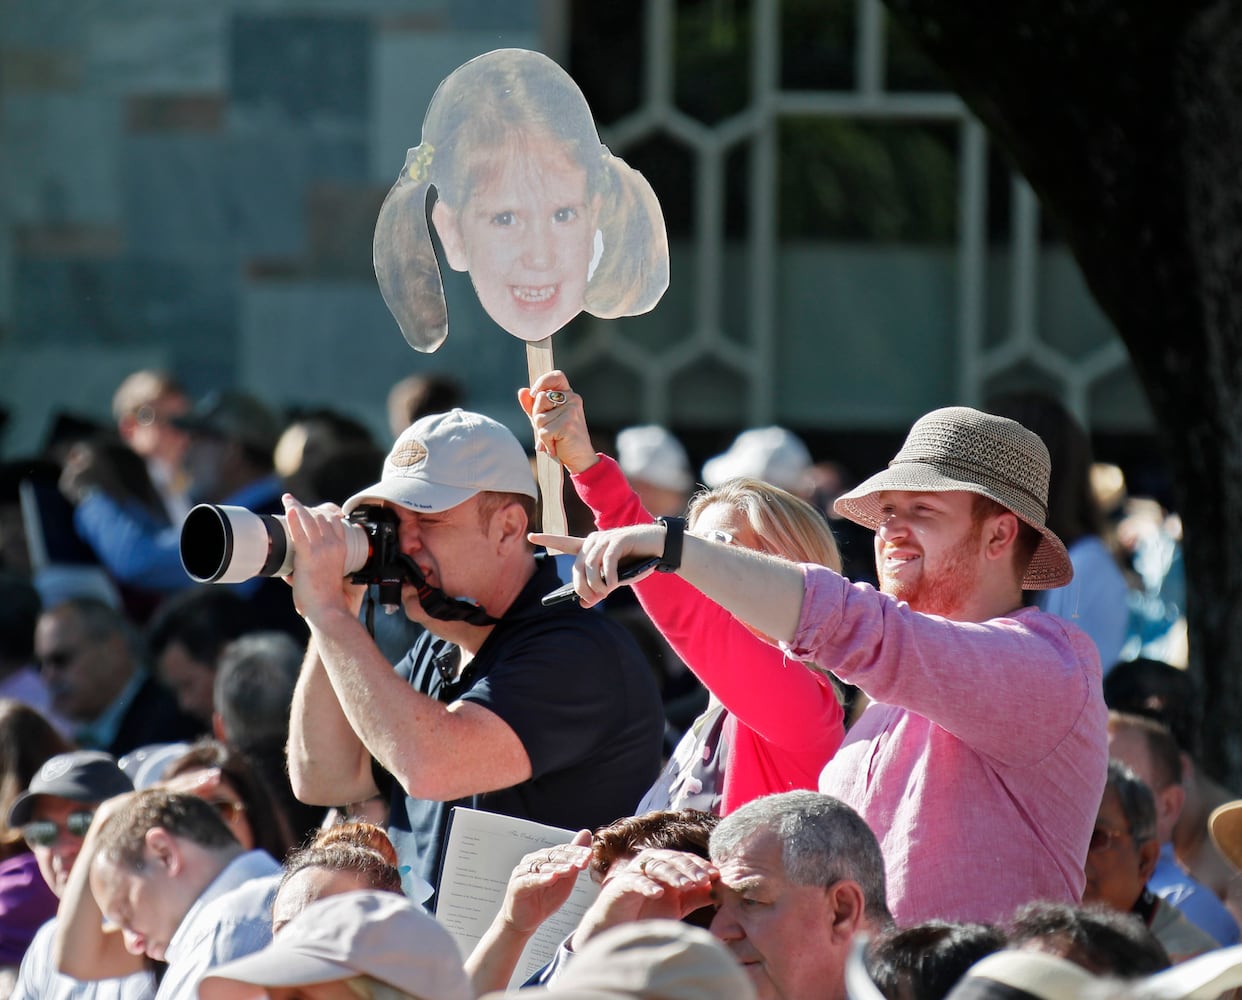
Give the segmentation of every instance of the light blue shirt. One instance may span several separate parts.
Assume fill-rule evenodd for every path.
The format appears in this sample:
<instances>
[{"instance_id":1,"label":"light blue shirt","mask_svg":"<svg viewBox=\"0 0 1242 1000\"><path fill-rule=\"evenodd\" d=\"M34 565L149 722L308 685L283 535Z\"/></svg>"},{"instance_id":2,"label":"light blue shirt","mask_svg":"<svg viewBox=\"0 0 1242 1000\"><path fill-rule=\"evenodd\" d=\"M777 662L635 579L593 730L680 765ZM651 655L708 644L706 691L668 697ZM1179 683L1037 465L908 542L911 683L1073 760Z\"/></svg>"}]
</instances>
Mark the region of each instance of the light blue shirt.
<instances>
[{"instance_id":1,"label":"light blue shirt","mask_svg":"<svg viewBox=\"0 0 1242 1000\"><path fill-rule=\"evenodd\" d=\"M1041 609L1070 621L1090 637L1099 651L1103 673L1107 674L1119 659L1126 639L1130 615L1128 586L1116 560L1100 538L1093 536L1083 536L1067 549L1073 568L1073 579L1064 587L1036 592L1035 601Z\"/></svg>"},{"instance_id":2,"label":"light blue shirt","mask_svg":"<svg viewBox=\"0 0 1242 1000\"><path fill-rule=\"evenodd\" d=\"M1164 843L1162 847L1157 865L1148 883L1149 890L1178 908L1185 917L1224 947L1238 944L1242 938L1237 922L1216 894L1184 870L1176 860L1172 843Z\"/></svg>"},{"instance_id":3,"label":"light blue shirt","mask_svg":"<svg viewBox=\"0 0 1242 1000\"><path fill-rule=\"evenodd\" d=\"M235 858L200 895L183 919L169 943L165 957L169 967L156 995L157 1000L195 997L198 983L209 969L260 950L271 941L271 909L281 871L280 865L264 851L254 849Z\"/></svg>"},{"instance_id":4,"label":"light blue shirt","mask_svg":"<svg viewBox=\"0 0 1242 1000\"><path fill-rule=\"evenodd\" d=\"M90 544L112 576L123 583L162 592L184 589L193 583L182 565L180 553L181 524L167 526L161 524L135 504L118 502L97 489L83 498L74 510L74 523L79 535ZM247 485L223 500L221 504L251 508L264 505L280 495L283 486L277 476L269 475ZM249 597L262 581L255 579L232 586L241 597Z\"/></svg>"},{"instance_id":5,"label":"light blue shirt","mask_svg":"<svg viewBox=\"0 0 1242 1000\"><path fill-rule=\"evenodd\" d=\"M151 1000L155 995L155 984L152 975L145 971L125 977L100 980L79 980L57 973L52 956L57 917L53 917L39 929L23 957L14 989L9 1000Z\"/></svg>"}]
</instances>

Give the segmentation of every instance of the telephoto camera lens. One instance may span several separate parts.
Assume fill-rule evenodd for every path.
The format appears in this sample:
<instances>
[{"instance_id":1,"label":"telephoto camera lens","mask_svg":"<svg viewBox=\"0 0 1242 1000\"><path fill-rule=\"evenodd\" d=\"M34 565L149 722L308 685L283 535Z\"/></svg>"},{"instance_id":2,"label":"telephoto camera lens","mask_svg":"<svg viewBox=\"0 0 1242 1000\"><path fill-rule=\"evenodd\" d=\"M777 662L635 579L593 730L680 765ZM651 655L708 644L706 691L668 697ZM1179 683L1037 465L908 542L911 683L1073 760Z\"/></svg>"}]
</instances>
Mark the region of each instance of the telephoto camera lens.
<instances>
[{"instance_id":1,"label":"telephoto camera lens","mask_svg":"<svg viewBox=\"0 0 1242 1000\"><path fill-rule=\"evenodd\" d=\"M257 576L286 576L293 572L294 552L285 516L257 514L243 507L200 504L191 509L181 527L180 552L183 566L190 577L200 583L239 583ZM361 526L346 522L347 547L345 575L354 573L366 564L370 547L367 532Z\"/></svg>"}]
</instances>

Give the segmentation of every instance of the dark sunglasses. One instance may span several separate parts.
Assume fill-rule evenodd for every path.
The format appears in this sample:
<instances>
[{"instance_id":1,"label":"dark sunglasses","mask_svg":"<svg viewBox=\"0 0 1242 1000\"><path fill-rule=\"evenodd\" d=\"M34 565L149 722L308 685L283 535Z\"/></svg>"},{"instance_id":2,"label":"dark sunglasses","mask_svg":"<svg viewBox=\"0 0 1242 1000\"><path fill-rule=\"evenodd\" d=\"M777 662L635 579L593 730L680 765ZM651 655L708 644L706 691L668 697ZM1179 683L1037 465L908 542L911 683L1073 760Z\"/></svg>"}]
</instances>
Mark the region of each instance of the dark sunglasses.
<instances>
[{"instance_id":1,"label":"dark sunglasses","mask_svg":"<svg viewBox=\"0 0 1242 1000\"><path fill-rule=\"evenodd\" d=\"M63 826L51 820L39 820L28 823L21 827L22 836L31 847L51 847L57 840L62 828L78 838L85 836L93 820L94 811L78 811L69 814Z\"/></svg>"}]
</instances>

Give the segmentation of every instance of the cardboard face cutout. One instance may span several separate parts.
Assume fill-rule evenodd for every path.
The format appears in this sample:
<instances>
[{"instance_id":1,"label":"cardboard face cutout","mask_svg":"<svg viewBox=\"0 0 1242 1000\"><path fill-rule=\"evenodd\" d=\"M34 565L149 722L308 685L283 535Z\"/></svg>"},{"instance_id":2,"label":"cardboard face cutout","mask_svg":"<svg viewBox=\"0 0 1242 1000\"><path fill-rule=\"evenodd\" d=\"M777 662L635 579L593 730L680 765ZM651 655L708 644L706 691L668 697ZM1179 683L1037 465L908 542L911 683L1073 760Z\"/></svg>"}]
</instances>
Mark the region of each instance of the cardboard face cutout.
<instances>
[{"instance_id":1,"label":"cardboard face cutout","mask_svg":"<svg viewBox=\"0 0 1242 1000\"><path fill-rule=\"evenodd\" d=\"M529 343L544 341L584 310L603 319L650 311L669 285L668 238L659 204L648 182L601 144L587 103L574 81L550 58L528 50L504 49L481 55L458 68L440 84L427 111L420 145L408 151L405 167L381 208L374 238L374 265L381 290L409 345L422 352L434 352L448 335L448 318L440 272L428 226L428 213L443 246L446 262L455 270L468 272L483 308L507 332Z\"/></svg>"}]
</instances>

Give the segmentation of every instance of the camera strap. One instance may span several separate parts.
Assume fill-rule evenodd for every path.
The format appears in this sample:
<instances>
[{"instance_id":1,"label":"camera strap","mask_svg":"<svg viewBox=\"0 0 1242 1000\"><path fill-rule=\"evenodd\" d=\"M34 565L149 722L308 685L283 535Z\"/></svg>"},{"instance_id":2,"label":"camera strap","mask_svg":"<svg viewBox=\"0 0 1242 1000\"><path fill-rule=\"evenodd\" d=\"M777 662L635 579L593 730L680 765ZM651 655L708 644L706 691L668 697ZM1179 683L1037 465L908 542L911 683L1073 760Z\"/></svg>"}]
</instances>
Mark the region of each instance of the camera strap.
<instances>
[{"instance_id":1,"label":"camera strap","mask_svg":"<svg viewBox=\"0 0 1242 1000\"><path fill-rule=\"evenodd\" d=\"M448 621L463 621L471 625L484 626L497 624L499 620L487 614L480 605L472 601L451 597L442 590L431 586L418 568L413 559L403 553L396 556L397 561L402 565L409 580L417 590L421 606L426 613L437 620Z\"/></svg>"}]
</instances>

